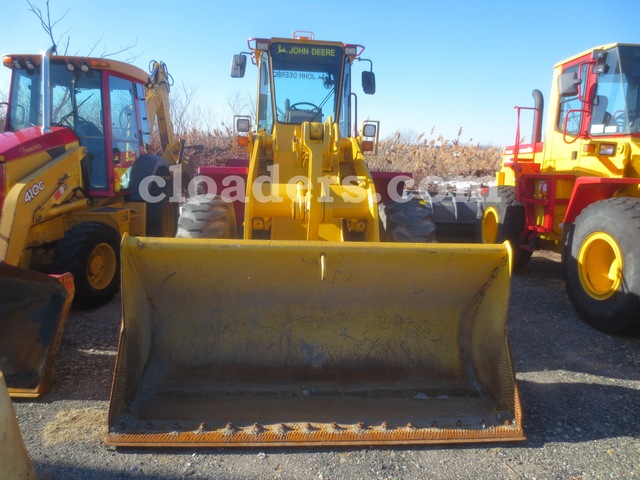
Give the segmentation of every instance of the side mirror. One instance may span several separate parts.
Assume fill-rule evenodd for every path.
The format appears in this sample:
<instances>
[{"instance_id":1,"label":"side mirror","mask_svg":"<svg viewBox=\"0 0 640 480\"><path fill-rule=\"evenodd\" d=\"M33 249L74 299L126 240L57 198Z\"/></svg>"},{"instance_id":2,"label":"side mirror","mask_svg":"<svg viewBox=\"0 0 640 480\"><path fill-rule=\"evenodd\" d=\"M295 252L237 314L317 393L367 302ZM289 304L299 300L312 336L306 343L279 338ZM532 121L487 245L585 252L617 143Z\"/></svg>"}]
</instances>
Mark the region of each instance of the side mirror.
<instances>
[{"instance_id":1,"label":"side mirror","mask_svg":"<svg viewBox=\"0 0 640 480\"><path fill-rule=\"evenodd\" d=\"M375 80L375 74L370 71L362 71L362 87L365 94L374 94L376 89Z\"/></svg>"},{"instance_id":2,"label":"side mirror","mask_svg":"<svg viewBox=\"0 0 640 480\"><path fill-rule=\"evenodd\" d=\"M581 82L578 77L577 72L566 72L561 74L558 78L558 89L560 97L568 97L577 96L579 92L579 86Z\"/></svg>"},{"instance_id":3,"label":"side mirror","mask_svg":"<svg viewBox=\"0 0 640 480\"><path fill-rule=\"evenodd\" d=\"M231 67L231 78L241 78L245 75L247 59L245 55L241 54L235 54L233 57Z\"/></svg>"},{"instance_id":4,"label":"side mirror","mask_svg":"<svg viewBox=\"0 0 640 480\"><path fill-rule=\"evenodd\" d=\"M608 66L605 62L606 56L606 52L602 49L594 49L591 56L593 61L595 61L592 68L592 72L596 74L605 74L608 70Z\"/></svg>"}]
</instances>

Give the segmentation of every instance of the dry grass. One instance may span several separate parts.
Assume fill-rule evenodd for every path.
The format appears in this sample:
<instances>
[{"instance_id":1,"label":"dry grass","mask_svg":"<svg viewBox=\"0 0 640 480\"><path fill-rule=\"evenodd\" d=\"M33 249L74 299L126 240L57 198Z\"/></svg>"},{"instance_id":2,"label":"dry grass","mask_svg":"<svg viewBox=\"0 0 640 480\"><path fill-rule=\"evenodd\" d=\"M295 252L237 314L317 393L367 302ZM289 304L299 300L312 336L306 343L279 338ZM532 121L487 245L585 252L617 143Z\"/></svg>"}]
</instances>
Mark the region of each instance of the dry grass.
<instances>
[{"instance_id":1,"label":"dry grass","mask_svg":"<svg viewBox=\"0 0 640 480\"><path fill-rule=\"evenodd\" d=\"M495 147L487 147L480 144L462 144L459 137L453 140L446 139L441 136L434 139L425 138L425 134L419 135L415 141L405 141L398 131L394 136L380 142L376 154L367 154L366 158L370 169L374 171L399 171L412 173L417 185L426 177L439 177L445 180L462 177L481 177L492 176L500 167L501 148ZM248 158L245 149L236 147L232 132L229 128L217 129L210 133L193 130L183 133L182 138L186 138L186 153L192 172L200 165L224 165L229 158Z\"/></svg>"},{"instance_id":2,"label":"dry grass","mask_svg":"<svg viewBox=\"0 0 640 480\"><path fill-rule=\"evenodd\" d=\"M43 434L43 442L45 446L74 441L97 442L106 435L107 411L93 408L85 409L73 409L60 412L50 421L46 424Z\"/></svg>"},{"instance_id":3,"label":"dry grass","mask_svg":"<svg viewBox=\"0 0 640 480\"><path fill-rule=\"evenodd\" d=\"M372 171L399 171L412 173L417 185L426 177L439 177L445 180L462 177L483 177L493 175L500 167L501 148L487 147L477 143L462 143L461 138L463 128L459 129L457 137L453 139L446 139L442 135L434 137L435 126L429 134L403 134L399 131L389 138L380 141L376 155L367 154L367 162ZM224 165L229 158L247 158L246 149L236 147L231 120L226 122L214 117L207 107L199 101L196 88L187 86L173 89L171 99L171 115L177 137L186 139L185 155L189 162L189 172L192 176L199 165ZM234 112L247 108L248 102L237 95L228 99L229 109ZM160 142L156 131L152 136L152 152L160 152ZM0 127L4 122L5 108L0 108ZM0 92L0 102L8 97L4 92Z\"/></svg>"},{"instance_id":4,"label":"dry grass","mask_svg":"<svg viewBox=\"0 0 640 480\"><path fill-rule=\"evenodd\" d=\"M372 171L399 171L412 173L417 185L426 177L439 177L446 180L458 177L481 177L493 175L500 167L501 148L483 146L479 143L473 144L463 144L460 139L462 132L461 128L456 139L450 140L440 136L433 138L433 128L430 135L420 134L414 139L407 139L398 131L391 137L380 141L376 154L367 154L367 163ZM231 126L224 123L204 127L201 113L191 118L175 115L174 128L178 137L186 139L185 155L189 161L189 174L194 175L198 165L224 165L229 158L247 158L247 153L245 149L237 147ZM159 137L156 130L152 136L152 152L160 152ZM4 109L0 109L0 128L4 123Z\"/></svg>"},{"instance_id":5,"label":"dry grass","mask_svg":"<svg viewBox=\"0 0 640 480\"><path fill-rule=\"evenodd\" d=\"M419 135L415 141L407 142L402 140L400 132L396 132L394 136L379 143L376 155L368 157L368 163L371 170L384 171L406 171L411 173L418 184L423 178L435 176L446 180L458 177L481 177L493 175L500 167L501 148L493 147L486 147L479 144L463 144L460 140L461 128L458 137L452 141L440 136L434 139L425 138L424 134Z\"/></svg>"}]
</instances>

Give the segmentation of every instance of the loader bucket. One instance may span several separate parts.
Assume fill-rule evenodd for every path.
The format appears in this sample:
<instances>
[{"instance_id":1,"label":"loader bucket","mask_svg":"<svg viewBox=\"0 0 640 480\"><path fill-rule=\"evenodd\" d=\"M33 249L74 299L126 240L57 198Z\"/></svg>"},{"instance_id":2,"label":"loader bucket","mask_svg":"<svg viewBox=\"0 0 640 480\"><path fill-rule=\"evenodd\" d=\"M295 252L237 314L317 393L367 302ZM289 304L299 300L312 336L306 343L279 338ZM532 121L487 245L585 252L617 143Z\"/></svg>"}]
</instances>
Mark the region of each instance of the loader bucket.
<instances>
[{"instance_id":1,"label":"loader bucket","mask_svg":"<svg viewBox=\"0 0 640 480\"><path fill-rule=\"evenodd\" d=\"M11 397L37 398L47 392L52 382L54 361L74 294L73 277L70 273L54 276L39 273L0 262L0 371L2 371Z\"/></svg>"},{"instance_id":2,"label":"loader bucket","mask_svg":"<svg viewBox=\"0 0 640 480\"><path fill-rule=\"evenodd\" d=\"M524 440L519 401L509 349L506 324L510 279L508 250L505 245L299 242L293 241L170 239L124 237L122 247L123 320L109 408L108 432L104 443L113 446L285 446L370 445Z\"/></svg>"}]
</instances>

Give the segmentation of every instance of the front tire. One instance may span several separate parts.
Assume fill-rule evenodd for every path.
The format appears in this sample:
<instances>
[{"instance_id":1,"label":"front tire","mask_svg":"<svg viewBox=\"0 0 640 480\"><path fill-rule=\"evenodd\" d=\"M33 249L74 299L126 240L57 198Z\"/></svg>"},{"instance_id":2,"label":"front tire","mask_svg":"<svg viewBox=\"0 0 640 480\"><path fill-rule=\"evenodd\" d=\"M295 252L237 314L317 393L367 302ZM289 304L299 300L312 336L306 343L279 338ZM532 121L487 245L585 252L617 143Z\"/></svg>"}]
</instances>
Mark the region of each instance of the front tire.
<instances>
[{"instance_id":1,"label":"front tire","mask_svg":"<svg viewBox=\"0 0 640 480\"><path fill-rule=\"evenodd\" d=\"M566 238L563 256L563 268L567 293L575 309L586 323L605 333L624 335L640 334L640 250L637 243L640 238L640 200L632 198L612 198L593 203L584 209L576 219Z\"/></svg>"},{"instance_id":2,"label":"front tire","mask_svg":"<svg viewBox=\"0 0 640 480\"><path fill-rule=\"evenodd\" d=\"M432 212L430 206L423 200L417 198L413 198L405 202L387 201L379 205L379 217L381 225L381 237L383 241L394 242L403 242L432 243L436 242L436 227L432 220Z\"/></svg>"},{"instance_id":3,"label":"front tire","mask_svg":"<svg viewBox=\"0 0 640 480\"><path fill-rule=\"evenodd\" d=\"M224 200L217 196L211 199L206 196L198 196L200 197L191 198L184 204L178 222L177 238L223 238L230 239L237 238L237 229L233 204Z\"/></svg>"},{"instance_id":4,"label":"front tire","mask_svg":"<svg viewBox=\"0 0 640 480\"><path fill-rule=\"evenodd\" d=\"M62 239L58 241L53 257L52 268L54 273L71 272L74 277L75 290L74 303L85 308L96 308L109 302L114 296L118 290L120 282L120 235L116 230L105 224L97 222L84 222L76 225L67 231Z\"/></svg>"},{"instance_id":5,"label":"front tire","mask_svg":"<svg viewBox=\"0 0 640 480\"><path fill-rule=\"evenodd\" d=\"M513 272L521 271L528 263L532 255L532 251L520 248L520 234L525 230L525 217L524 206L515 202L515 188L510 186L499 186L497 187L490 187L484 197L484 201L478 204L478 219L476 231L476 235L478 243L492 244L501 243L508 241L512 251L512 268Z\"/></svg>"}]
</instances>

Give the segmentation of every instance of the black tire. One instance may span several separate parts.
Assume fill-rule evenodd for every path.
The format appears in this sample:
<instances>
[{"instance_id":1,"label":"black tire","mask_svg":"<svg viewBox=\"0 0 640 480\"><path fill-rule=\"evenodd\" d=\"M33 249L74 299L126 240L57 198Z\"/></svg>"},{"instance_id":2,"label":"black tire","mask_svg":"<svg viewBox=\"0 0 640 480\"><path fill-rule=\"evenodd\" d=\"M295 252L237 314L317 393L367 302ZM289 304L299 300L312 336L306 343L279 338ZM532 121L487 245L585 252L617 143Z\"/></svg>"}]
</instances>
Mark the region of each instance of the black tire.
<instances>
[{"instance_id":1,"label":"black tire","mask_svg":"<svg viewBox=\"0 0 640 480\"><path fill-rule=\"evenodd\" d=\"M230 239L237 238L237 229L233 204L222 200L218 195L212 199L207 196L199 196L188 200L183 206L178 222L177 238L225 238Z\"/></svg>"},{"instance_id":2,"label":"black tire","mask_svg":"<svg viewBox=\"0 0 640 480\"><path fill-rule=\"evenodd\" d=\"M146 236L151 237L174 237L177 233L179 213L178 203L170 202L166 200L157 204L147 203L147 209Z\"/></svg>"},{"instance_id":3,"label":"black tire","mask_svg":"<svg viewBox=\"0 0 640 480\"><path fill-rule=\"evenodd\" d=\"M151 237L173 237L177 230L178 206L176 202L169 202L173 192L173 180L171 171L166 161L161 157L143 153L132 166L130 188L131 188L130 201L145 201L147 205L146 212L146 228L145 235ZM156 176L164 178L166 183L163 188L155 182L150 182L146 192L141 186L147 176ZM149 197L155 199L160 197L160 201L147 201Z\"/></svg>"},{"instance_id":4,"label":"black tire","mask_svg":"<svg viewBox=\"0 0 640 480\"><path fill-rule=\"evenodd\" d=\"M512 252L512 271L516 273L522 270L528 263L532 254L532 250L526 250L520 247L520 234L525 230L525 214L524 205L518 204L515 199L515 188L510 186L490 187L484 196L483 201L478 204L478 215L476 227L476 242L491 244L509 242Z\"/></svg>"},{"instance_id":5,"label":"black tire","mask_svg":"<svg viewBox=\"0 0 640 480\"><path fill-rule=\"evenodd\" d=\"M593 203L583 210L569 229L566 236L563 254L563 269L567 293L574 307L584 321L596 329L608 334L629 335L640 335L640 250L637 245L640 238L640 199L630 198L612 198ZM612 276L612 272L618 273Z\"/></svg>"},{"instance_id":6,"label":"black tire","mask_svg":"<svg viewBox=\"0 0 640 480\"><path fill-rule=\"evenodd\" d=\"M66 231L64 237L57 242L52 261L52 269L54 273L60 273L69 272L73 274L75 287L74 304L84 308L96 308L109 302L117 292L120 284L120 245L121 237L115 229L105 224L97 222L87 222L78 224Z\"/></svg>"},{"instance_id":7,"label":"black tire","mask_svg":"<svg viewBox=\"0 0 640 480\"><path fill-rule=\"evenodd\" d=\"M403 242L432 243L436 242L436 225L431 221L432 212L430 206L423 200L415 197L405 202L388 201L379 204L379 216L381 227L381 240L391 242Z\"/></svg>"}]
</instances>

